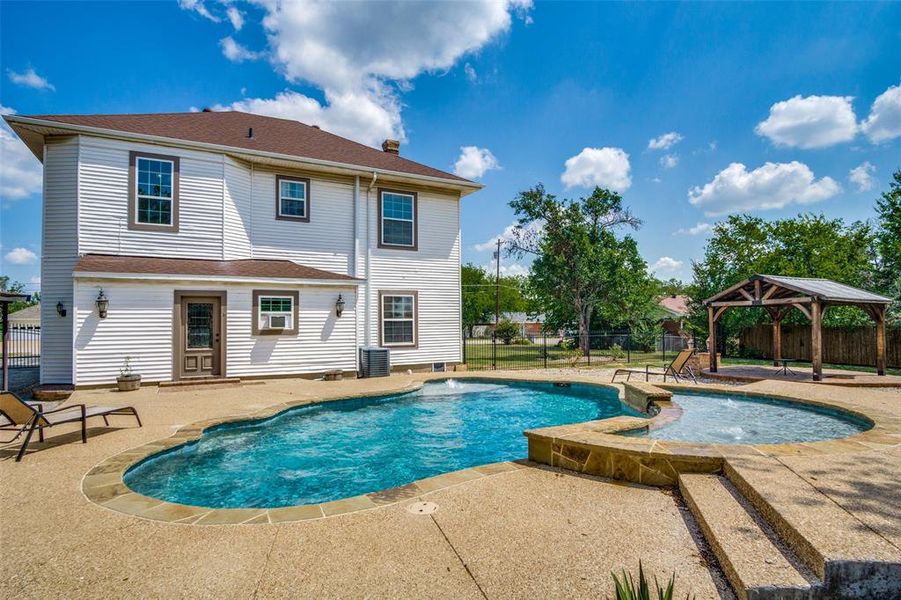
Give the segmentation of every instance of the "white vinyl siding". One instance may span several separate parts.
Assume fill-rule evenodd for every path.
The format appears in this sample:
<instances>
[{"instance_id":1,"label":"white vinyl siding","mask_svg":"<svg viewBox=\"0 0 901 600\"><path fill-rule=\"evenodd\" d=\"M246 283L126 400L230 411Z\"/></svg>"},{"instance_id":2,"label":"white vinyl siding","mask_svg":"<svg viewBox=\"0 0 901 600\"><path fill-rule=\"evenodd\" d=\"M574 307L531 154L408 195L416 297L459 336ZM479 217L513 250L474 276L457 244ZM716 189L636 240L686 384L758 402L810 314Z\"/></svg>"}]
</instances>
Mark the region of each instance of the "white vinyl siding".
<instances>
[{"instance_id":1,"label":"white vinyl siding","mask_svg":"<svg viewBox=\"0 0 901 600\"><path fill-rule=\"evenodd\" d=\"M228 157L224 157L224 195L223 206L224 224L223 259L239 259L251 257L252 214L251 191L251 171L250 166L234 160Z\"/></svg>"},{"instance_id":2,"label":"white vinyl siding","mask_svg":"<svg viewBox=\"0 0 901 600\"><path fill-rule=\"evenodd\" d=\"M41 263L41 324L42 326L40 383L72 383L72 371L73 323L74 316L72 271L78 257L77 220L77 202L79 146L77 137L48 140L45 146L43 197L43 211ZM56 306L60 301L68 312L66 317L59 317Z\"/></svg>"},{"instance_id":3,"label":"white vinyl siding","mask_svg":"<svg viewBox=\"0 0 901 600\"><path fill-rule=\"evenodd\" d=\"M121 141L82 137L80 146L80 194L79 201L80 235L80 252L93 253L221 259L223 254L223 163L220 155L142 144L129 144ZM130 151L179 156L179 228L178 232L133 230L128 229L128 175Z\"/></svg>"},{"instance_id":4,"label":"white vinyl siding","mask_svg":"<svg viewBox=\"0 0 901 600\"><path fill-rule=\"evenodd\" d=\"M301 226L295 221L277 219L275 214L276 184L276 172L255 168L253 177L252 242L254 258L286 259L317 268L343 274L350 274L350 263L353 247L353 182L352 178L336 179L311 177L308 208L311 221L309 226ZM278 175L289 176L283 171L278 171Z\"/></svg>"},{"instance_id":5,"label":"white vinyl siding","mask_svg":"<svg viewBox=\"0 0 901 600\"><path fill-rule=\"evenodd\" d=\"M377 194L374 189L370 194L370 206L368 212L371 227L370 248L370 279L372 287L369 300L370 320L370 343L377 346L379 339L379 292L383 290L387 293L399 290L417 292L416 348L391 347L391 366L421 365L437 362L461 362L460 270L459 199L456 194L422 191L418 191L418 227L420 232L429 232L420 236L418 250L401 252L377 246Z\"/></svg>"},{"instance_id":6,"label":"white vinyl siding","mask_svg":"<svg viewBox=\"0 0 901 600\"><path fill-rule=\"evenodd\" d=\"M130 356L133 369L146 382L171 381L173 356L172 329L174 291L223 291L227 292L226 353L226 377L240 377L316 373L334 369L356 370L355 318L356 296L353 288L285 287L285 291L299 291L299 333L294 336L252 336L252 290L260 284L217 286L191 284L187 282L122 281L77 279L76 365L78 385L114 384L125 356ZM110 301L107 319L99 319L94 301L101 286ZM347 303L342 317L336 318L334 307L339 292ZM279 283L265 283L266 289L280 289Z\"/></svg>"}]
</instances>

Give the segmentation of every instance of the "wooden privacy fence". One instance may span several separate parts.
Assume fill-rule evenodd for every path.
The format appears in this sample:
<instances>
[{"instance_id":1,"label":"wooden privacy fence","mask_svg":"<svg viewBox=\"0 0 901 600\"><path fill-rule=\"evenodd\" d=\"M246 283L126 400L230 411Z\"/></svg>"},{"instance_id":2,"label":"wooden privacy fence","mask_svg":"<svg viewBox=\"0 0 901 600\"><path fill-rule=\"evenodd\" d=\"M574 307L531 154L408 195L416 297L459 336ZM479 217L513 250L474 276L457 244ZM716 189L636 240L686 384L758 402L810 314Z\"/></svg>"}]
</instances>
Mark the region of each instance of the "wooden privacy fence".
<instances>
[{"instance_id":1,"label":"wooden privacy fence","mask_svg":"<svg viewBox=\"0 0 901 600\"><path fill-rule=\"evenodd\" d=\"M875 327L854 327L850 328L823 328L823 362L838 364L874 366L876 362ZM782 325L782 357L811 361L810 345L811 341L811 330L809 325ZM766 358L772 358L772 325L762 324L745 329L740 336L740 347L745 353ZM886 359L889 367L901 367L901 328L886 328Z\"/></svg>"}]
</instances>

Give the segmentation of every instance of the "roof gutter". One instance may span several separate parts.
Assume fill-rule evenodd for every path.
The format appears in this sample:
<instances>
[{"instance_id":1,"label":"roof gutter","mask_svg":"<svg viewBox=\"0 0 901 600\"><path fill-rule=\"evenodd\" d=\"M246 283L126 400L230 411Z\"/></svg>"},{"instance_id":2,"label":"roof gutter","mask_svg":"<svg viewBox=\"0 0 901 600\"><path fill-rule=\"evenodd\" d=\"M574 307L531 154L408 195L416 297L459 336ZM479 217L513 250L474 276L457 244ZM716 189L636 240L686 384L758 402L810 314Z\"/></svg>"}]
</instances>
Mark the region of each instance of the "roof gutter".
<instances>
[{"instance_id":1,"label":"roof gutter","mask_svg":"<svg viewBox=\"0 0 901 600\"><path fill-rule=\"evenodd\" d=\"M269 278L232 276L224 277L216 275L169 274L147 273L125 273L74 271L72 277L78 279L84 279L160 281L182 281L199 282L280 285L320 286L339 287L355 287L360 285L364 282L359 279L315 279L293 278Z\"/></svg>"},{"instance_id":2,"label":"roof gutter","mask_svg":"<svg viewBox=\"0 0 901 600\"><path fill-rule=\"evenodd\" d=\"M241 154L294 162L347 172L348 174L365 176L372 173L460 190L467 194L483 189L483 184L462 180L454 180L438 177L414 174L337 162L285 154L255 150L168 137L134 133L95 127L65 123L15 115L5 115L4 119L11 125L15 125L45 127L115 139L149 141L190 148L233 154Z\"/></svg>"}]
</instances>

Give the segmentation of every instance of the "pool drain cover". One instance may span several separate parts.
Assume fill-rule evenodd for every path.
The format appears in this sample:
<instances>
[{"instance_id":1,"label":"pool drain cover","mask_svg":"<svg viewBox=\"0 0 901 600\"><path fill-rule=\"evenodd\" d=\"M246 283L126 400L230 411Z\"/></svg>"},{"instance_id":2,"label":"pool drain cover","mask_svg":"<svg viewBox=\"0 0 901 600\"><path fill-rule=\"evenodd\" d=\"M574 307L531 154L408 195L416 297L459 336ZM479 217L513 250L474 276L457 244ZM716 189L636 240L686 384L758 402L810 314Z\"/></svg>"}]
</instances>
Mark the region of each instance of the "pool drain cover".
<instances>
[{"instance_id":1,"label":"pool drain cover","mask_svg":"<svg viewBox=\"0 0 901 600\"><path fill-rule=\"evenodd\" d=\"M438 505L432 502L417 502L410 505L407 509L410 513L424 515L431 514L437 511Z\"/></svg>"}]
</instances>

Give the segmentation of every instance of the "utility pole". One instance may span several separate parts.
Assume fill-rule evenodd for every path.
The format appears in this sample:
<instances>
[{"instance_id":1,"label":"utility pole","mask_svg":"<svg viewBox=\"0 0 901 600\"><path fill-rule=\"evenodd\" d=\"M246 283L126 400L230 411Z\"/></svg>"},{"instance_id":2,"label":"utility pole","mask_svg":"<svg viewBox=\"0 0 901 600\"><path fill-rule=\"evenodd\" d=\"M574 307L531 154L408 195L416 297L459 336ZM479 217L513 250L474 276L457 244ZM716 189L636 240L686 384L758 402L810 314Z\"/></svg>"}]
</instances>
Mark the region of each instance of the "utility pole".
<instances>
[{"instance_id":1,"label":"utility pole","mask_svg":"<svg viewBox=\"0 0 901 600\"><path fill-rule=\"evenodd\" d=\"M495 333L499 323L499 277L500 267L501 247L502 241L500 237L497 240L497 250L495 251L496 269L496 280L495 285L496 289L495 300Z\"/></svg>"}]
</instances>

